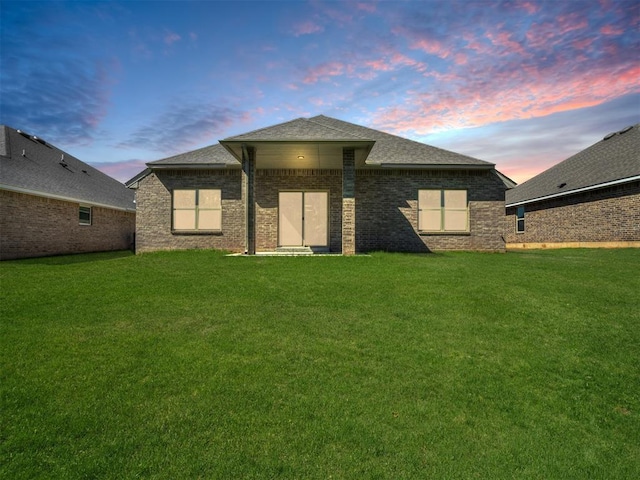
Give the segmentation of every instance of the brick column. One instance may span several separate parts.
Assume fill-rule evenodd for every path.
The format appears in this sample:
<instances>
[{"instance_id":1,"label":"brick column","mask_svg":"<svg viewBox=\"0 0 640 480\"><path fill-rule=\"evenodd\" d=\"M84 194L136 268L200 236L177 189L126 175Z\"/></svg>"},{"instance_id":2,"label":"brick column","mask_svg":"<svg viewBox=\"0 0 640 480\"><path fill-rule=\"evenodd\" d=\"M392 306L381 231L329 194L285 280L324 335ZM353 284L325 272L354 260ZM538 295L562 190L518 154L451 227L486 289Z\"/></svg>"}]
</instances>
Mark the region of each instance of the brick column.
<instances>
[{"instance_id":1,"label":"brick column","mask_svg":"<svg viewBox=\"0 0 640 480\"><path fill-rule=\"evenodd\" d=\"M242 196L245 201L245 216L246 214L245 227L246 232L245 249L247 254L254 255L256 250L255 233L255 150L251 147L247 147L243 144L242 149Z\"/></svg>"},{"instance_id":2,"label":"brick column","mask_svg":"<svg viewBox=\"0 0 640 480\"><path fill-rule=\"evenodd\" d=\"M342 193L342 255L352 255L356 253L355 230L355 153L353 148L343 148L343 161L342 180L343 184Z\"/></svg>"}]
</instances>

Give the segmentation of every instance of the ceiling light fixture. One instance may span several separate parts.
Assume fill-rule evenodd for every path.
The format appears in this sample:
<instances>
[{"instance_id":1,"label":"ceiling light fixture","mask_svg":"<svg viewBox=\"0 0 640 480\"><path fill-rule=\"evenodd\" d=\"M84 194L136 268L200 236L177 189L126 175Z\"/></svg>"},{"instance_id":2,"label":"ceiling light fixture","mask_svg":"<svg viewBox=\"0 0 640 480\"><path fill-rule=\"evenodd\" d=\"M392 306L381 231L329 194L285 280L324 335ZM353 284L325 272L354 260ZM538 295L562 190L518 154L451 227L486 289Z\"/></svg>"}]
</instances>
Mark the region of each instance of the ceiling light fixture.
<instances>
[{"instance_id":1,"label":"ceiling light fixture","mask_svg":"<svg viewBox=\"0 0 640 480\"><path fill-rule=\"evenodd\" d=\"M306 158L302 155L298 155L297 158L299 159L303 159Z\"/></svg>"}]
</instances>

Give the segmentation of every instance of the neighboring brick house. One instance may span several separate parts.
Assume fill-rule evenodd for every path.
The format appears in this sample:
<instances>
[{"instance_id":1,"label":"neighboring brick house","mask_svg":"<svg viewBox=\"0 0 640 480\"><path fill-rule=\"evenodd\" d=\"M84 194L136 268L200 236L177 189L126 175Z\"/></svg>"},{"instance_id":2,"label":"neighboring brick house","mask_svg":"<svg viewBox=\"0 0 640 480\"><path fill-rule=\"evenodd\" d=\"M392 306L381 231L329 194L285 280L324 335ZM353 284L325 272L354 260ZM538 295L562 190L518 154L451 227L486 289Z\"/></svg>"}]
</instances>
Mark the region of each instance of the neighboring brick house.
<instances>
[{"instance_id":1,"label":"neighboring brick house","mask_svg":"<svg viewBox=\"0 0 640 480\"><path fill-rule=\"evenodd\" d=\"M136 250L140 252L167 249L213 248L251 254L263 252L334 252L346 254L376 250L416 252L439 250L503 251L504 198L507 179L496 171L493 164L368 128L324 116L302 118L222 140L218 144L147 164L147 169L125 184L137 190Z\"/></svg>"},{"instance_id":2,"label":"neighboring brick house","mask_svg":"<svg viewBox=\"0 0 640 480\"><path fill-rule=\"evenodd\" d=\"M36 137L6 126L0 126L0 260L125 249L131 248L135 233L135 212L134 193L119 182L48 143Z\"/></svg>"},{"instance_id":3,"label":"neighboring brick house","mask_svg":"<svg viewBox=\"0 0 640 480\"><path fill-rule=\"evenodd\" d=\"M507 192L506 197L507 226L505 236L508 248L614 247L640 247L640 123L606 136L600 141Z\"/></svg>"}]
</instances>

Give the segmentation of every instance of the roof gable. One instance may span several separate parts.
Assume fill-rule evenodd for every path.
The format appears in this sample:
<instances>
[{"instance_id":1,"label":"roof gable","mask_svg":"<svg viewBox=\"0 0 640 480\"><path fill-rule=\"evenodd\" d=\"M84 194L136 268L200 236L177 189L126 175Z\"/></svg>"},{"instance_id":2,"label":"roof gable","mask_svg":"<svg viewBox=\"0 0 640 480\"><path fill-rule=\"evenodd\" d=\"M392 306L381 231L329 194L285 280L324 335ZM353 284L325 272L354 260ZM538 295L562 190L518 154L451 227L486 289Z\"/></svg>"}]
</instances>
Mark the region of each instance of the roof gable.
<instances>
[{"instance_id":1,"label":"roof gable","mask_svg":"<svg viewBox=\"0 0 640 480\"><path fill-rule=\"evenodd\" d=\"M598 142L572 156L523 183L508 191L506 197L506 205L527 203L547 198L567 195L588 189L592 189L640 177L640 123L608 135Z\"/></svg>"},{"instance_id":2,"label":"roof gable","mask_svg":"<svg viewBox=\"0 0 640 480\"><path fill-rule=\"evenodd\" d=\"M135 210L134 193L118 181L39 138L6 126L0 126L0 188L49 197L75 201L83 203L133 211Z\"/></svg>"},{"instance_id":3,"label":"roof gable","mask_svg":"<svg viewBox=\"0 0 640 480\"><path fill-rule=\"evenodd\" d=\"M325 141L329 142L358 141L371 141L371 139L357 135L313 121L313 119L299 118L297 119L224 139L223 142L249 141L253 142L268 141L288 142L293 141Z\"/></svg>"}]
</instances>

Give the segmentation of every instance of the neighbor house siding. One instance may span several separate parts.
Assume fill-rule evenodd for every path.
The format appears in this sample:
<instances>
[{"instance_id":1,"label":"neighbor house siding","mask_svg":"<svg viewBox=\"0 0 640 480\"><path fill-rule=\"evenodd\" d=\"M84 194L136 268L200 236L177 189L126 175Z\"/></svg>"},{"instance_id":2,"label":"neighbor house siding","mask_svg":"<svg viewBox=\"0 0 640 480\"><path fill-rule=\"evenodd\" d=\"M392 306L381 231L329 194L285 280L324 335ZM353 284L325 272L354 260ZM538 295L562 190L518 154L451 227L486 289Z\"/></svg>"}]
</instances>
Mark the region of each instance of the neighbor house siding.
<instances>
[{"instance_id":1,"label":"neighbor house siding","mask_svg":"<svg viewBox=\"0 0 640 480\"><path fill-rule=\"evenodd\" d=\"M137 215L136 222L136 249L137 253L158 250L189 249L219 249L240 252L244 250L245 238L245 210L242 197L241 170L175 170L152 173L140 181L136 196ZM220 189L222 197L222 230L218 233L195 233L172 232L172 193L173 189Z\"/></svg>"},{"instance_id":2,"label":"neighbor house siding","mask_svg":"<svg viewBox=\"0 0 640 480\"><path fill-rule=\"evenodd\" d=\"M516 233L516 206L506 208L506 232L505 237L508 247L517 248L555 246L575 246L580 243L589 246L600 243L604 246L625 246L634 242L640 242L640 181L569 196L559 197L545 201L525 204L525 233Z\"/></svg>"},{"instance_id":3,"label":"neighbor house siding","mask_svg":"<svg viewBox=\"0 0 640 480\"><path fill-rule=\"evenodd\" d=\"M363 252L376 250L414 252L450 250L504 251L503 228L505 186L493 171L437 170L409 170L363 169L356 172L356 249ZM466 189L469 206L469 233L419 233L418 228L418 192L422 189Z\"/></svg>"},{"instance_id":4,"label":"neighbor house siding","mask_svg":"<svg viewBox=\"0 0 640 480\"><path fill-rule=\"evenodd\" d=\"M4 190L0 191L0 260L57 255L129 249L133 243L135 227L135 213L125 211L93 206L91 214L91 225L80 225L78 203L19 193Z\"/></svg>"}]
</instances>

